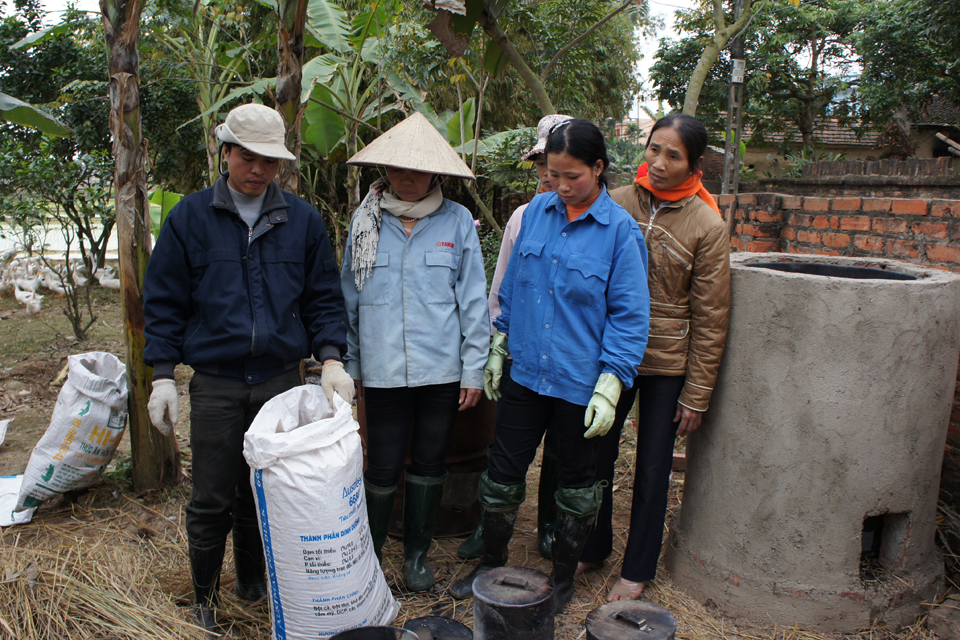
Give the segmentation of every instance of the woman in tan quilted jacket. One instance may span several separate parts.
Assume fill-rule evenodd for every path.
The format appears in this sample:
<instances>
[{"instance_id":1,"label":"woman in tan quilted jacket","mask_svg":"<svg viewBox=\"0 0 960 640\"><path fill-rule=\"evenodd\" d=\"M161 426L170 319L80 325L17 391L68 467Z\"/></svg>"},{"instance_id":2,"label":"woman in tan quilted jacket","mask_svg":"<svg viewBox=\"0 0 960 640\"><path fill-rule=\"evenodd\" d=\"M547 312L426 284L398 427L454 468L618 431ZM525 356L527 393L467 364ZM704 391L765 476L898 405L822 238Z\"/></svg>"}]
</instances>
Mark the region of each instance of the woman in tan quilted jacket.
<instances>
[{"instance_id":1,"label":"woman in tan quilted jacket","mask_svg":"<svg viewBox=\"0 0 960 640\"><path fill-rule=\"evenodd\" d=\"M638 598L649 580L654 579L662 541L674 441L677 436L686 436L697 429L709 404L726 339L730 305L729 242L716 202L702 186L700 165L708 141L706 128L694 117L676 114L659 119L652 129L645 154L634 185L613 190L609 195L637 220L646 241L649 259L648 284L652 302L648 344L634 385L638 394L637 455L630 532L619 580L607 596L608 601ZM596 527L581 558L580 571L599 567L612 550L611 490L607 488ZM603 438L597 476L612 485L621 429L632 401L619 402L615 427Z\"/></svg>"}]
</instances>

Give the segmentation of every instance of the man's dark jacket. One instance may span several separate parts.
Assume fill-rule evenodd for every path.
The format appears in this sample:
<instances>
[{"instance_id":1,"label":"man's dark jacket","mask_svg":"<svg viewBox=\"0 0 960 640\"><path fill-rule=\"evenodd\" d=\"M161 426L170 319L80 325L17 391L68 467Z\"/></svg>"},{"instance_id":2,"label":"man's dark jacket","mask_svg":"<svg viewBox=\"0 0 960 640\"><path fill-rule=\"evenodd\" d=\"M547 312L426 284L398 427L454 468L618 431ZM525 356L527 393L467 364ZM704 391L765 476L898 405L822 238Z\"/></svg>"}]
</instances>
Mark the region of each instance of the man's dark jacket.
<instances>
[{"instance_id":1,"label":"man's dark jacket","mask_svg":"<svg viewBox=\"0 0 960 640\"><path fill-rule=\"evenodd\" d=\"M155 377L172 377L173 367L179 361L205 373L257 383L267 380L297 365L300 358L341 359L346 349L344 310L338 267L320 214L303 200L270 184L266 192L261 215L252 230L240 219L227 187L225 176L212 187L185 197L170 213L157 240L146 273L144 291L145 319L144 361L155 368Z\"/></svg>"}]
</instances>

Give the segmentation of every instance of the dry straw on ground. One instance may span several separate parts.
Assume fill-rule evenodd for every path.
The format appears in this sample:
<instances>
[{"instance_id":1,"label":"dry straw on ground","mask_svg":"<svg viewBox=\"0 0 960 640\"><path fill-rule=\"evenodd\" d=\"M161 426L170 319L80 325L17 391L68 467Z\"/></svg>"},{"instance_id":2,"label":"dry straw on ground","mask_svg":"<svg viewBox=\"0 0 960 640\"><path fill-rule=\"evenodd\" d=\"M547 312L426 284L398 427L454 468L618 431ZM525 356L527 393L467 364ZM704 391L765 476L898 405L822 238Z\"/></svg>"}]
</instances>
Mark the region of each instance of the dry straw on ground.
<instances>
[{"instance_id":1,"label":"dry straw on ground","mask_svg":"<svg viewBox=\"0 0 960 640\"><path fill-rule=\"evenodd\" d=\"M137 497L123 491L116 481L107 480L101 487L40 511L32 523L0 531L0 640L169 640L199 637L191 621L189 605L191 594L183 518L188 489L184 486L161 495ZM760 628L724 617L685 596L663 572L645 593L646 599L670 610L678 622L678 640L833 640L837 638L795 628ZM432 555L439 582L432 592L411 595L401 588L402 544L394 539L386 544L384 568L388 580L402 607L397 624L417 617L441 615L472 625L472 602L455 600L445 592L450 582L473 565L455 556L460 539L437 540ZM625 532L620 530L611 563L578 579L577 594L567 613L557 618L557 639L578 640L585 637L584 622L589 611L603 603L606 592L620 574L617 559L625 541ZM234 578L228 552L222 581L223 621L227 638L262 640L270 638L269 612L265 606L242 607L232 595ZM523 507L511 551L511 563L549 571L549 564L536 553L535 504ZM615 522L626 523L635 435L628 428L615 483ZM879 626L844 638L848 640L934 640L921 621L897 632ZM680 478L675 478L671 493L671 510L675 510L680 496ZM534 467L528 480L534 487L539 469Z\"/></svg>"}]
</instances>

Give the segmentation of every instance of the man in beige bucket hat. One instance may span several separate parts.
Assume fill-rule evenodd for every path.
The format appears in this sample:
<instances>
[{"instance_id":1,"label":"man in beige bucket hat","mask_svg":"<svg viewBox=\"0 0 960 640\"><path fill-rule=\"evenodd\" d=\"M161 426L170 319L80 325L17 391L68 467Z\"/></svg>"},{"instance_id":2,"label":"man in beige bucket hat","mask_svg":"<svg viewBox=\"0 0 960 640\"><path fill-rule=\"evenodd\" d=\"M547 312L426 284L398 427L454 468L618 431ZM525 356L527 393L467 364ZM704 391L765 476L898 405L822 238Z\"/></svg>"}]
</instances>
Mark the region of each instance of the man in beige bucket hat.
<instances>
[{"instance_id":1,"label":"man in beige bucket hat","mask_svg":"<svg viewBox=\"0 0 960 640\"><path fill-rule=\"evenodd\" d=\"M345 310L336 260L320 214L301 198L281 190L274 182L280 159L295 159L285 146L282 116L264 105L250 104L234 108L215 132L222 143L221 176L213 186L184 198L170 213L157 240L145 277L145 362L154 368L153 390L148 407L152 423L165 435L171 434L178 417L178 396L173 374L176 363L189 364L195 371L190 383L193 492L187 508L186 525L198 623L212 636L217 633L216 613L220 572L228 534L232 529L237 596L254 602L267 596L264 553L259 531L249 469L242 455L244 433L266 400L299 384L299 361L312 355L322 363L322 385L332 405L334 392L351 403L355 385L340 363L346 353Z\"/></svg>"}]
</instances>

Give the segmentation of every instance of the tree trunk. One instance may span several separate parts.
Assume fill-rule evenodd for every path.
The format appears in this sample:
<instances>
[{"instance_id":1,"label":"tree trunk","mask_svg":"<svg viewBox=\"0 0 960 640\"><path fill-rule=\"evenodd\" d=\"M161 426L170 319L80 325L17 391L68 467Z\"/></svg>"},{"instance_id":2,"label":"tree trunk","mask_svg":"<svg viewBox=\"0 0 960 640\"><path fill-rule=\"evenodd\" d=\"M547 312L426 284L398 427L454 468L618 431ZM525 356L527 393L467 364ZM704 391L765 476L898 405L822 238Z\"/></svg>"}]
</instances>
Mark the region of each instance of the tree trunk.
<instances>
[{"instance_id":1,"label":"tree trunk","mask_svg":"<svg viewBox=\"0 0 960 640\"><path fill-rule=\"evenodd\" d=\"M485 33L493 39L500 47L513 67L517 70L526 85L530 89L539 108L544 116L554 114L556 110L539 76L527 65L506 34L495 20L484 11L478 21L478 25L482 27Z\"/></svg>"},{"instance_id":2,"label":"tree trunk","mask_svg":"<svg viewBox=\"0 0 960 640\"><path fill-rule=\"evenodd\" d=\"M144 335L143 280L151 249L150 227L145 174L146 140L142 137L139 87L138 24L142 7L139 0L101 0L101 10L109 61L110 124L115 162L116 217L119 243L119 257L129 395L129 419L132 455L134 489L139 492L177 483L180 473L180 458L174 436L165 438L151 425L147 411L147 405L152 386L152 369L143 363Z\"/></svg>"},{"instance_id":3,"label":"tree trunk","mask_svg":"<svg viewBox=\"0 0 960 640\"><path fill-rule=\"evenodd\" d=\"M682 113L686 115L696 116L699 98L705 80L710 69L717 60L721 51L726 47L730 40L740 32L749 23L757 9L757 3L752 0L745 0L740 17L732 24L727 27L721 0L713 0L715 30L711 42L706 46L690 79L684 101Z\"/></svg>"},{"instance_id":4,"label":"tree trunk","mask_svg":"<svg viewBox=\"0 0 960 640\"><path fill-rule=\"evenodd\" d=\"M304 35L306 12L306 0L281 0L279 4L280 29L278 36L278 48L279 60L276 93L276 108L284 119L286 131L286 146L296 156L296 160L282 160L277 178L280 188L295 194L300 194L300 172L299 161L301 142L300 126L301 112L300 98L302 82L302 65L304 53Z\"/></svg>"}]
</instances>

